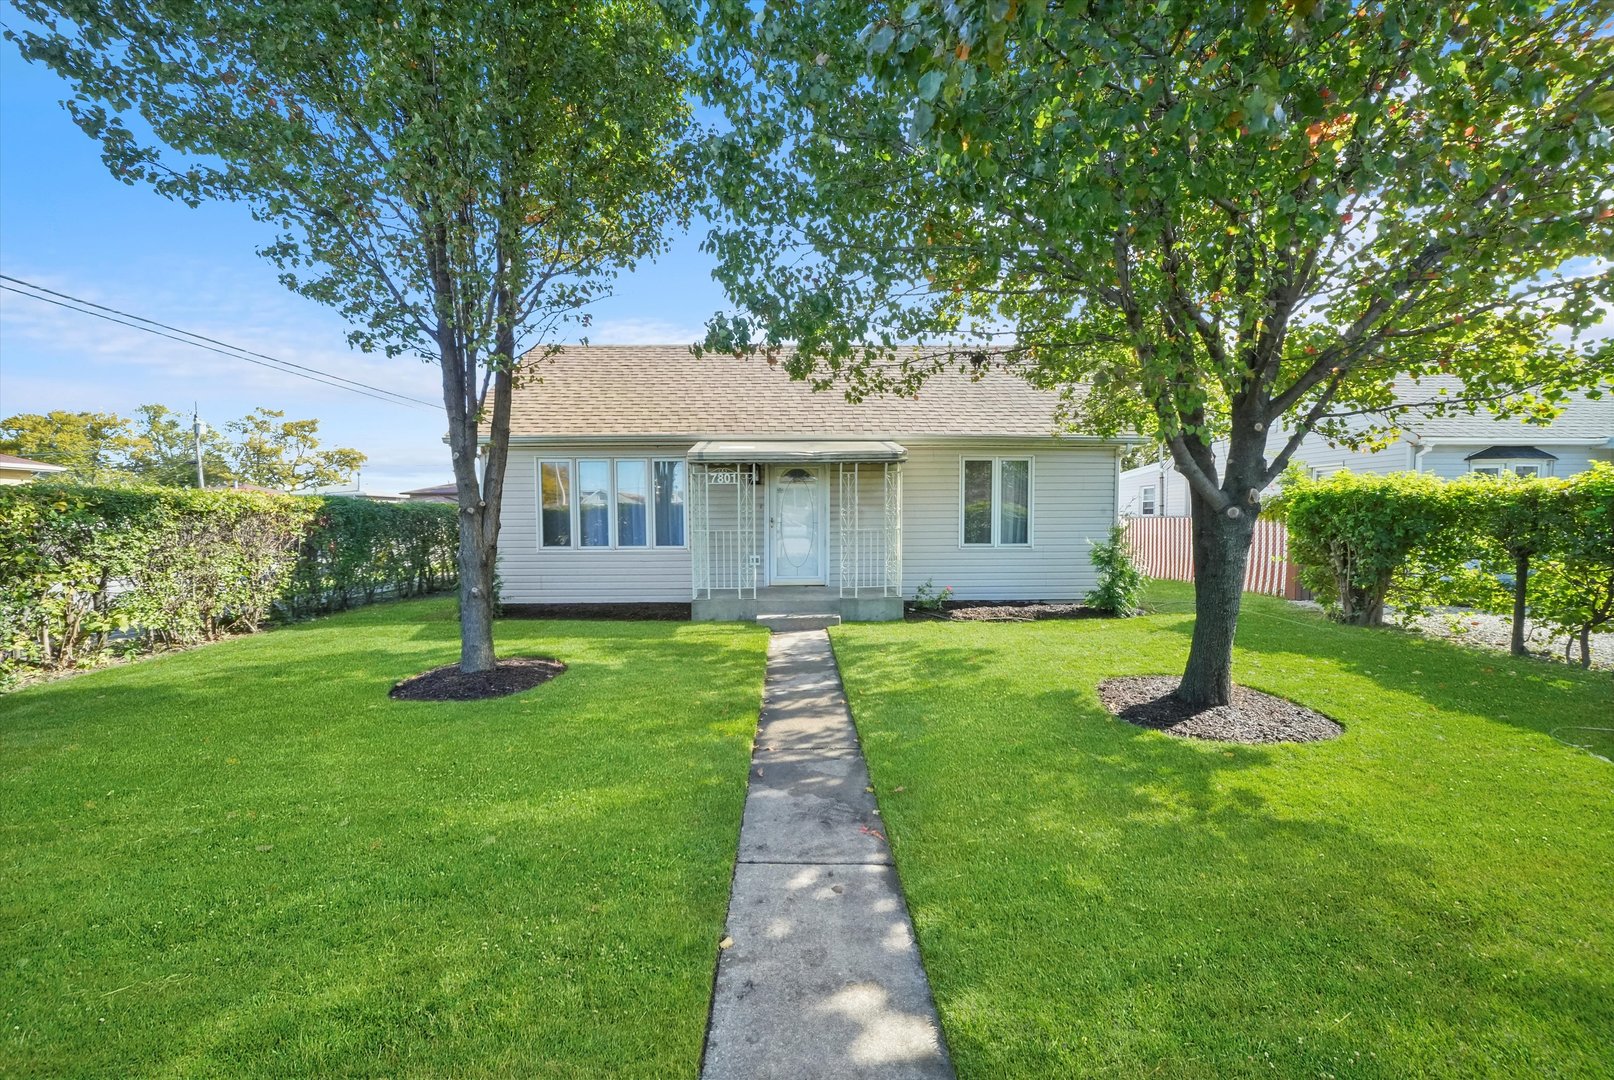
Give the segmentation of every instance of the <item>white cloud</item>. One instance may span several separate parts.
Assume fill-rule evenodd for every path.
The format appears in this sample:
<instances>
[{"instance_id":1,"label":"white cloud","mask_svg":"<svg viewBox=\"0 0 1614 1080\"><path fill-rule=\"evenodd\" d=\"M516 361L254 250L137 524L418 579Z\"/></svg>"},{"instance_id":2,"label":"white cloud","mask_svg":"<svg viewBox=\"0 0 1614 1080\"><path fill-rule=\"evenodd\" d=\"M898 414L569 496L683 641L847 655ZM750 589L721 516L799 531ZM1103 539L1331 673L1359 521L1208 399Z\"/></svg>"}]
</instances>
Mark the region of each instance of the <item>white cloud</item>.
<instances>
[{"instance_id":1,"label":"white cloud","mask_svg":"<svg viewBox=\"0 0 1614 1080\"><path fill-rule=\"evenodd\" d=\"M704 325L662 319L626 317L599 319L579 334L591 343L605 345L688 345L705 337Z\"/></svg>"}]
</instances>

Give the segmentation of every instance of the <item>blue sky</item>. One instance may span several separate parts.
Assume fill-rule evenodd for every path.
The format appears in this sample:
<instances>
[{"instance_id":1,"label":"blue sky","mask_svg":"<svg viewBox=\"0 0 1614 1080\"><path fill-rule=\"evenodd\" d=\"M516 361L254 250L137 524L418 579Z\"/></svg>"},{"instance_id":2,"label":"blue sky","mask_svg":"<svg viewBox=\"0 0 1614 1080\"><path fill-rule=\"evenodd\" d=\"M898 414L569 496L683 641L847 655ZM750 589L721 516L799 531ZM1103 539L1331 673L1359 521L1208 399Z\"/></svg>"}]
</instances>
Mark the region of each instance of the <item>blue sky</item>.
<instances>
[{"instance_id":1,"label":"blue sky","mask_svg":"<svg viewBox=\"0 0 1614 1080\"><path fill-rule=\"evenodd\" d=\"M0 42L0 272L243 347L433 401L441 400L437 368L410 357L365 356L347 347L341 317L282 288L272 265L254 253L271 235L240 205L207 205L194 210L113 179L101 163L97 146L77 129L59 105L68 88L51 71L24 63L9 43ZM160 402L188 412L195 401L205 420L220 425L261 405L283 410L291 417L318 417L327 442L358 448L371 458L363 473L364 488L385 493L450 480L441 410L400 408L0 291L0 416L57 409L131 412L141 403ZM590 341L605 343L684 343L698 338L706 318L724 306L722 291L710 278L711 259L698 249L704 226L698 225L657 262L619 280L614 295L594 306Z\"/></svg>"}]
</instances>

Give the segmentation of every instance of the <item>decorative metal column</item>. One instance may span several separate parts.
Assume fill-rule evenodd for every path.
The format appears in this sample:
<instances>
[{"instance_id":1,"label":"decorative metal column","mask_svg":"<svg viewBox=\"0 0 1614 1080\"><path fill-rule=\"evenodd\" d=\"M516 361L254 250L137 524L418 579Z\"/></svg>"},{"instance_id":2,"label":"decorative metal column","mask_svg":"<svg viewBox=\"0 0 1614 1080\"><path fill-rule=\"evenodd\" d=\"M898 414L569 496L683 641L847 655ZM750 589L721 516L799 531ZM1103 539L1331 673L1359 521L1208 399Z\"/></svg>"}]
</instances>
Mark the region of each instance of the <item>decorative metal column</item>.
<instances>
[{"instance_id":1,"label":"decorative metal column","mask_svg":"<svg viewBox=\"0 0 1614 1080\"><path fill-rule=\"evenodd\" d=\"M689 467L689 486L687 494L687 527L691 559L691 579L692 599L711 599L709 541L709 522L707 482L708 467L702 464L694 464Z\"/></svg>"},{"instance_id":2,"label":"decorative metal column","mask_svg":"<svg viewBox=\"0 0 1614 1080\"><path fill-rule=\"evenodd\" d=\"M734 468L734 484L736 495L736 525L738 534L735 546L737 563L735 570L736 594L739 599L757 599L758 541L756 495L757 467L737 464Z\"/></svg>"},{"instance_id":3,"label":"decorative metal column","mask_svg":"<svg viewBox=\"0 0 1614 1080\"><path fill-rule=\"evenodd\" d=\"M902 465L899 461L885 464L884 483L884 516L885 566L883 595L901 597L903 587L902 544Z\"/></svg>"},{"instance_id":4,"label":"decorative metal column","mask_svg":"<svg viewBox=\"0 0 1614 1080\"><path fill-rule=\"evenodd\" d=\"M839 502L838 507L838 531L837 554L839 595L843 598L856 595L855 521L856 493L856 474L848 471L846 462L838 462L837 469Z\"/></svg>"}]
</instances>

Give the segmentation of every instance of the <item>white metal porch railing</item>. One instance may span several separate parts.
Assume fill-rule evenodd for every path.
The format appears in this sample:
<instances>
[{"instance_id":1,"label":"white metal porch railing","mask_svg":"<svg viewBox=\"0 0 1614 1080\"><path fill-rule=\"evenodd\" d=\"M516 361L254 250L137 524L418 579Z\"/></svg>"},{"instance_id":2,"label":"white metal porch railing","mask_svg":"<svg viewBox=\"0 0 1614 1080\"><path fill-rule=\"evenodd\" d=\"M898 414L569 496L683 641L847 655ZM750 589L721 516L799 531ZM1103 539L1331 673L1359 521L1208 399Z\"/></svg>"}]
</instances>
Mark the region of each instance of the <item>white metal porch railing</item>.
<instances>
[{"instance_id":1,"label":"white metal porch railing","mask_svg":"<svg viewBox=\"0 0 1614 1080\"><path fill-rule=\"evenodd\" d=\"M709 529L706 534L706 587L708 591L754 590L756 581L756 570L745 561L751 556L753 544L736 529Z\"/></svg>"},{"instance_id":2,"label":"white metal porch railing","mask_svg":"<svg viewBox=\"0 0 1614 1080\"><path fill-rule=\"evenodd\" d=\"M691 551L693 600L710 599L718 592L731 592L738 598L756 598L760 557L756 507L757 468L745 464L714 465L696 464L691 467L687 523ZM713 517L721 514L721 524L714 528Z\"/></svg>"},{"instance_id":3,"label":"white metal porch railing","mask_svg":"<svg viewBox=\"0 0 1614 1080\"><path fill-rule=\"evenodd\" d=\"M842 597L861 597L868 591L880 596L902 596L902 467L900 461L866 465L853 462L839 464L839 590ZM877 493L866 492L865 486L879 485Z\"/></svg>"}]
</instances>

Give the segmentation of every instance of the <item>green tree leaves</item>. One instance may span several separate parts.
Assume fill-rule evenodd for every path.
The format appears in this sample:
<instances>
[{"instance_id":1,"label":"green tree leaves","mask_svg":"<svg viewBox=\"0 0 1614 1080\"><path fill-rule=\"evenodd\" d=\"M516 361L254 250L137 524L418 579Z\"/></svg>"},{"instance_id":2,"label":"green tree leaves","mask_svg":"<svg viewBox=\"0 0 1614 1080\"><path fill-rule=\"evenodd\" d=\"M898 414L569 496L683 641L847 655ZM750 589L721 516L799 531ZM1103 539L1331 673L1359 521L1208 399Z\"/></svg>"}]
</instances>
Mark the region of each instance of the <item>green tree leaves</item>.
<instances>
[{"instance_id":1,"label":"green tree leaves","mask_svg":"<svg viewBox=\"0 0 1614 1080\"><path fill-rule=\"evenodd\" d=\"M195 438L191 422L182 414L159 404L140 405L133 420L110 413L52 411L47 414L17 414L0 421L0 451L66 466L69 478L86 484L131 481L177 487L195 486ZM241 483L294 493L348 482L367 457L354 448L321 446L318 419L284 420L284 412L261 407L244 417L227 423L223 432L209 426L201 438L205 473L210 485Z\"/></svg>"},{"instance_id":2,"label":"green tree leaves","mask_svg":"<svg viewBox=\"0 0 1614 1080\"><path fill-rule=\"evenodd\" d=\"M98 140L113 174L185 201L240 200L281 234L261 252L280 268L285 285L344 314L355 346L392 355L414 354L441 365L449 448L463 500L462 665L471 672L492 667L491 606L512 390L522 342L551 346L566 323L587 325L586 305L605 294L616 274L664 248L666 224L687 217L694 178L684 143L692 120L686 89L689 12L649 0L446 0L426 6L293 0L267 5L241 0L205 5L168 0L136 5L17 0L23 22L4 31L27 59L49 65L73 86L68 109L85 132Z\"/></svg>"}]
</instances>

